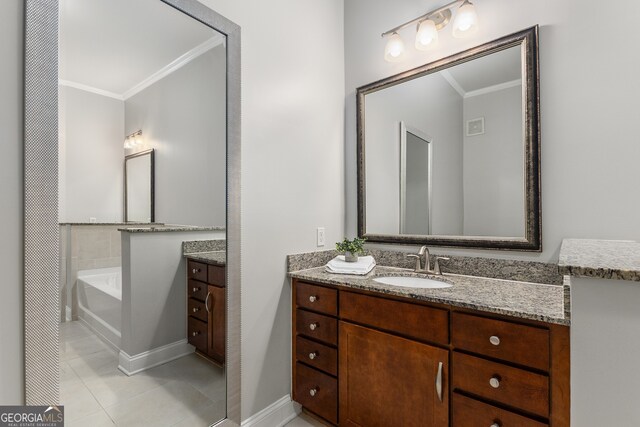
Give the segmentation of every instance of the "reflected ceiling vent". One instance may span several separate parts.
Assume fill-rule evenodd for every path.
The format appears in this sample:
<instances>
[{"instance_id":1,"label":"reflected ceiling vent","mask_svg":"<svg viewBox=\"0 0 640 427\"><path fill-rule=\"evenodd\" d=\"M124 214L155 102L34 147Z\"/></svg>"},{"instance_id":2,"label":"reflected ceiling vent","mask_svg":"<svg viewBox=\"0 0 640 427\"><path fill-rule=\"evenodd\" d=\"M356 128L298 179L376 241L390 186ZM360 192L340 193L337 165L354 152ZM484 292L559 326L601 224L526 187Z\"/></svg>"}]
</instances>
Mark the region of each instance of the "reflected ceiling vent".
<instances>
[{"instance_id":1,"label":"reflected ceiling vent","mask_svg":"<svg viewBox=\"0 0 640 427\"><path fill-rule=\"evenodd\" d=\"M474 136L481 135L485 133L485 128L484 117L480 117L466 121L466 136L471 137L469 136Z\"/></svg>"}]
</instances>

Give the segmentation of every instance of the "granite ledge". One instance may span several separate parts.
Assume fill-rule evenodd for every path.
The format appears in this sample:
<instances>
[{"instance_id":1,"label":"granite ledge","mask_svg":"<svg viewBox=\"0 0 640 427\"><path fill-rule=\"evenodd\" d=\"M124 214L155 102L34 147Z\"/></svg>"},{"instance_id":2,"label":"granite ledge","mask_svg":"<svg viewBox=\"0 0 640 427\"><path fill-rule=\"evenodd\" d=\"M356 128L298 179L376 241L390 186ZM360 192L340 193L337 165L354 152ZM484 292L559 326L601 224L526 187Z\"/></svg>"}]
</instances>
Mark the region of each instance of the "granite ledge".
<instances>
[{"instance_id":1,"label":"granite ledge","mask_svg":"<svg viewBox=\"0 0 640 427\"><path fill-rule=\"evenodd\" d=\"M153 222L155 223L143 222L60 222L59 225L62 226L124 226L122 227L129 226L145 226L149 227L154 226L164 226L164 223L159 223Z\"/></svg>"},{"instance_id":2,"label":"granite ledge","mask_svg":"<svg viewBox=\"0 0 640 427\"><path fill-rule=\"evenodd\" d=\"M184 254L186 259L205 263L220 266L226 266L226 251L214 251L210 252L190 253Z\"/></svg>"},{"instance_id":3,"label":"granite ledge","mask_svg":"<svg viewBox=\"0 0 640 427\"><path fill-rule=\"evenodd\" d=\"M570 276L632 281L640 281L640 242L616 240L574 239L564 239L560 250L558 267L561 274Z\"/></svg>"},{"instance_id":4,"label":"granite ledge","mask_svg":"<svg viewBox=\"0 0 640 427\"><path fill-rule=\"evenodd\" d=\"M322 267L290 272L288 277L319 283L380 293L486 312L568 326L571 324L568 280L564 286L551 285L451 274L444 274L444 280L454 283L453 287L441 289L413 289L382 284L374 281L375 277L388 275L399 276L416 276L410 270L393 267L376 266L372 272L365 276L342 275L329 273Z\"/></svg>"},{"instance_id":5,"label":"granite ledge","mask_svg":"<svg viewBox=\"0 0 640 427\"><path fill-rule=\"evenodd\" d=\"M181 226L176 226L168 225L170 226L152 227L119 228L118 231L130 233L148 233L171 232L182 232L205 231L225 231L227 228L219 226L209 227Z\"/></svg>"}]
</instances>

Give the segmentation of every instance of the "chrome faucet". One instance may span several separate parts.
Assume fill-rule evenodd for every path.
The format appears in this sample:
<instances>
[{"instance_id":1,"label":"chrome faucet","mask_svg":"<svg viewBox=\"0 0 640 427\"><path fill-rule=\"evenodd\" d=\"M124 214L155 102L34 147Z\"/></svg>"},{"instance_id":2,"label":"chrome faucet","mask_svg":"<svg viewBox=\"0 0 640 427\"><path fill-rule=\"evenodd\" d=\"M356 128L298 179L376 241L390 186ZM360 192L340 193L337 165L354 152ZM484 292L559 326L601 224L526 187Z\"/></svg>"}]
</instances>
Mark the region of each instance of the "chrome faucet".
<instances>
[{"instance_id":1,"label":"chrome faucet","mask_svg":"<svg viewBox=\"0 0 640 427\"><path fill-rule=\"evenodd\" d=\"M417 254L408 254L407 257L416 259L416 263L415 265L414 272L419 273L425 273L429 274L442 275L440 264L439 260L449 260L449 257L443 257L437 256L435 260L434 268L435 269L431 270L430 261L430 253L427 246L422 246ZM424 256L424 268L422 268L422 260Z\"/></svg>"}]
</instances>

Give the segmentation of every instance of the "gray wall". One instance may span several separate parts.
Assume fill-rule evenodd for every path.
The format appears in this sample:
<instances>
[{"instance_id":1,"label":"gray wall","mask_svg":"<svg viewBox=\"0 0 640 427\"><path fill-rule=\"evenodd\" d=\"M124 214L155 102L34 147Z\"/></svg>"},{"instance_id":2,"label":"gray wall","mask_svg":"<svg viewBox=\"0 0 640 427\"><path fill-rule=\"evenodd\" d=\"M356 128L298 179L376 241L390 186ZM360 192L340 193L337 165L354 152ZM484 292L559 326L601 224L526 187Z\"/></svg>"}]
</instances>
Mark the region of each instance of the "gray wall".
<instances>
[{"instance_id":1,"label":"gray wall","mask_svg":"<svg viewBox=\"0 0 640 427\"><path fill-rule=\"evenodd\" d=\"M145 144L135 151L155 147L155 220L162 223L207 226L222 226L226 224L226 200L225 196L226 168L226 49L221 45L214 48L125 101L125 123L126 135L142 129Z\"/></svg>"},{"instance_id":2,"label":"gray wall","mask_svg":"<svg viewBox=\"0 0 640 427\"><path fill-rule=\"evenodd\" d=\"M525 232L524 217L524 158L521 85L464 99L464 112L463 125L469 120L484 116L485 122L485 134L464 137L464 235L487 236L523 237Z\"/></svg>"},{"instance_id":3,"label":"gray wall","mask_svg":"<svg viewBox=\"0 0 640 427\"><path fill-rule=\"evenodd\" d=\"M243 1L201 0L242 27L242 341L242 418L245 419L290 393L291 309L290 283L286 276L285 255L316 249L316 227L325 226L327 249L344 236L344 89L343 0L247 0Z\"/></svg>"},{"instance_id":4,"label":"gray wall","mask_svg":"<svg viewBox=\"0 0 640 427\"><path fill-rule=\"evenodd\" d=\"M60 113L61 119L59 160L60 188L60 222L88 222L92 216L99 222L118 222L123 220L124 103L120 100L61 85L60 92Z\"/></svg>"},{"instance_id":5,"label":"gray wall","mask_svg":"<svg viewBox=\"0 0 640 427\"><path fill-rule=\"evenodd\" d=\"M0 364L0 404L22 404L24 391L23 342L23 228L23 182L22 178L23 164L23 62L24 48L23 1L17 0L0 2L0 58L0 92L2 96L0 100L0 195L2 199L0 206L0 221L3 225L0 240L0 271L2 271L2 281L0 285Z\"/></svg>"},{"instance_id":6,"label":"gray wall","mask_svg":"<svg viewBox=\"0 0 640 427\"><path fill-rule=\"evenodd\" d=\"M367 232L378 234L397 234L399 230L400 149L399 122L404 121L406 125L417 129L433 138L432 147L433 162L432 215L432 234L462 234L463 219L462 158L463 154L461 118L463 114L462 97L438 74L424 77L370 94L365 97L366 116L365 127L366 144L367 214Z\"/></svg>"},{"instance_id":7,"label":"gray wall","mask_svg":"<svg viewBox=\"0 0 640 427\"><path fill-rule=\"evenodd\" d=\"M398 24L422 14L437 3L418 0L346 0L345 5L346 110L346 166L347 234L356 234L356 157L355 88L374 81L540 23L542 171L542 221L544 250L541 254L497 251L450 250L445 252L481 256L556 261L561 241L565 237L579 237L640 240L640 199L637 195L640 173L637 163L640 153L637 128L638 110L635 100L640 96L640 80L636 77L640 64L640 58L629 49L629 28L634 28L640 12L640 2L617 0L607 3L607 8L594 8L594 2L542 0L484 1L476 5L480 21L479 31L472 37L458 40L452 37L450 27L440 33L439 44L427 52L415 51L409 38L413 30L402 31L407 47L407 60L392 64L383 60L384 40L378 35ZM604 30L603 37L593 38L593 20L616 23Z\"/></svg>"}]
</instances>

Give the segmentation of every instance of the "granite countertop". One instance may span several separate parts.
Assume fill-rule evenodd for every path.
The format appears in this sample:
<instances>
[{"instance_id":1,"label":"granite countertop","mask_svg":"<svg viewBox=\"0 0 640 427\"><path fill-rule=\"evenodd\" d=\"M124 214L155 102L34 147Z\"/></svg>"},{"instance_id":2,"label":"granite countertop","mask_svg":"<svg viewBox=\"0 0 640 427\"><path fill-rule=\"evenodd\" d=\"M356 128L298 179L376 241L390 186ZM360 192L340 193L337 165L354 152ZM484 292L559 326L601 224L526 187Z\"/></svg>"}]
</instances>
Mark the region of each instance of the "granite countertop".
<instances>
[{"instance_id":1,"label":"granite countertop","mask_svg":"<svg viewBox=\"0 0 640 427\"><path fill-rule=\"evenodd\" d=\"M188 253L184 255L187 259L192 260L220 266L226 266L226 251L213 251L211 252Z\"/></svg>"},{"instance_id":2,"label":"granite countertop","mask_svg":"<svg viewBox=\"0 0 640 427\"><path fill-rule=\"evenodd\" d=\"M58 224L62 226L66 225L75 226L148 226L146 227L155 226L163 226L163 223L136 222L62 222Z\"/></svg>"},{"instance_id":3,"label":"granite countertop","mask_svg":"<svg viewBox=\"0 0 640 427\"><path fill-rule=\"evenodd\" d=\"M162 226L156 227L153 226L145 227L121 228L117 231L132 233L146 233L169 232L180 232L203 231L225 231L227 228L220 226L208 227L186 226L177 226L170 225L166 226Z\"/></svg>"},{"instance_id":4,"label":"granite countertop","mask_svg":"<svg viewBox=\"0 0 640 427\"><path fill-rule=\"evenodd\" d=\"M560 273L573 276L634 281L640 281L640 243L633 241L599 240L587 239L564 239L561 248L559 256L559 269Z\"/></svg>"},{"instance_id":5,"label":"granite countertop","mask_svg":"<svg viewBox=\"0 0 640 427\"><path fill-rule=\"evenodd\" d=\"M430 276L453 284L451 288L433 289L414 289L382 284L374 281L374 277L387 276L416 276L416 274L407 269L392 267L378 266L366 276L361 276L334 274L326 272L324 267L319 267L290 272L289 277L322 283L410 298L505 315L563 325L570 325L569 294L568 282L561 286L451 274L436 277Z\"/></svg>"}]
</instances>

